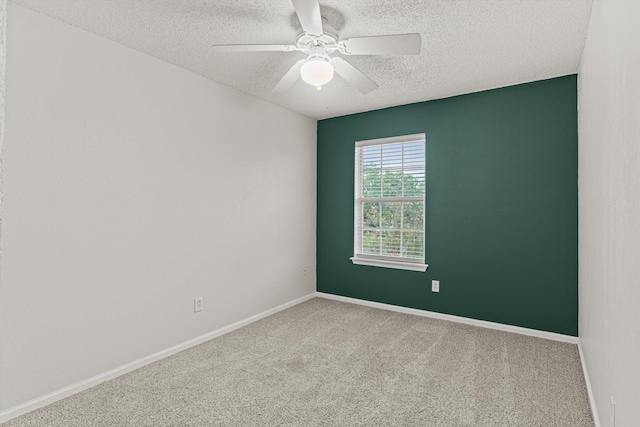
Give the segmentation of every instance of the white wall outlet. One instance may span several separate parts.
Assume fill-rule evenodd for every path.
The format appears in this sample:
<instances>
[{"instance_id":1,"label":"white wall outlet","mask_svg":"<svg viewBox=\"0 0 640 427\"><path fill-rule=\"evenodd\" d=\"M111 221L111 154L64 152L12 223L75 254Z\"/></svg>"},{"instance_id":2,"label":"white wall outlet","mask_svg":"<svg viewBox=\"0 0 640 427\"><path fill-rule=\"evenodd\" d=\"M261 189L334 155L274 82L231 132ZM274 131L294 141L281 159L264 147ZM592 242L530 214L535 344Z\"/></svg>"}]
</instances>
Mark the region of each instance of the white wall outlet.
<instances>
[{"instance_id":1,"label":"white wall outlet","mask_svg":"<svg viewBox=\"0 0 640 427\"><path fill-rule=\"evenodd\" d=\"M194 312L198 312L202 311L202 297L199 297L194 299Z\"/></svg>"},{"instance_id":2,"label":"white wall outlet","mask_svg":"<svg viewBox=\"0 0 640 427\"><path fill-rule=\"evenodd\" d=\"M439 292L440 284L441 283L437 280L432 280L432 292Z\"/></svg>"},{"instance_id":3,"label":"white wall outlet","mask_svg":"<svg viewBox=\"0 0 640 427\"><path fill-rule=\"evenodd\" d=\"M302 276L306 276L307 274L307 267L308 266L304 265L302 267Z\"/></svg>"},{"instance_id":4,"label":"white wall outlet","mask_svg":"<svg viewBox=\"0 0 640 427\"><path fill-rule=\"evenodd\" d=\"M610 421L611 427L615 427L615 402L613 396L610 396L610 417L611 423Z\"/></svg>"}]
</instances>

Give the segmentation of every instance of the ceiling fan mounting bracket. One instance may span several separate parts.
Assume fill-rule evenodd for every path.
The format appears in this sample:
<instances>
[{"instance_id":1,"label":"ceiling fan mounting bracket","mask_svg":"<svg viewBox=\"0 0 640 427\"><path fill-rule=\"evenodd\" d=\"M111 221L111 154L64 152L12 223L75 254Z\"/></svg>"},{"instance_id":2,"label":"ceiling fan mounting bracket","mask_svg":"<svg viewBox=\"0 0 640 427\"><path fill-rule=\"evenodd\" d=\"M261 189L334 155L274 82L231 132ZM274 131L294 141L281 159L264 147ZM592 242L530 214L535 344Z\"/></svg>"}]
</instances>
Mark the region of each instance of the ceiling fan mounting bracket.
<instances>
[{"instance_id":1,"label":"ceiling fan mounting bracket","mask_svg":"<svg viewBox=\"0 0 640 427\"><path fill-rule=\"evenodd\" d=\"M345 43L343 42L345 41L339 41L337 46L337 50L341 53L345 55L349 55L352 53L348 51Z\"/></svg>"}]
</instances>

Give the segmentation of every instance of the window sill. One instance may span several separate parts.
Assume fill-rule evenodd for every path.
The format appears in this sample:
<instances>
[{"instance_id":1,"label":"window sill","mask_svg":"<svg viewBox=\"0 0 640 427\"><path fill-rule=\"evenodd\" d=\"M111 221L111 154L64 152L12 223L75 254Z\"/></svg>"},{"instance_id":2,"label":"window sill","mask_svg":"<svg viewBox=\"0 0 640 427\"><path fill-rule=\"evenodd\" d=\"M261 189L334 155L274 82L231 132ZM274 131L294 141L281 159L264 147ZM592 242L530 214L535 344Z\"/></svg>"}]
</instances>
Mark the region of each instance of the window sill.
<instances>
[{"instance_id":1,"label":"window sill","mask_svg":"<svg viewBox=\"0 0 640 427\"><path fill-rule=\"evenodd\" d=\"M351 257L352 264L380 267L406 270L423 272L427 270L428 264L414 263L402 262L386 260L372 259L367 259L361 258Z\"/></svg>"}]
</instances>

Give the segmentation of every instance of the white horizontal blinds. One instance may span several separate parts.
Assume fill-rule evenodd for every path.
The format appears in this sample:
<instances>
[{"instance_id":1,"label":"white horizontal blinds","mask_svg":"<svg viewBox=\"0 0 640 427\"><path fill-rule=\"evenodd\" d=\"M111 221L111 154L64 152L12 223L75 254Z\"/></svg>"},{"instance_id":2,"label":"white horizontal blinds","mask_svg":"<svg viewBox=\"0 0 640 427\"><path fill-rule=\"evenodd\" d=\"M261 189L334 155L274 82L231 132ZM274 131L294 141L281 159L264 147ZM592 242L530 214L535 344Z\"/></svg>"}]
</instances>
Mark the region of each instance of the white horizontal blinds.
<instances>
[{"instance_id":1,"label":"white horizontal blinds","mask_svg":"<svg viewBox=\"0 0 640 427\"><path fill-rule=\"evenodd\" d=\"M356 172L355 229L355 255L400 258L415 260L424 260L424 207L425 185L425 148L424 135L411 135L411 136L359 142L356 146Z\"/></svg>"}]
</instances>

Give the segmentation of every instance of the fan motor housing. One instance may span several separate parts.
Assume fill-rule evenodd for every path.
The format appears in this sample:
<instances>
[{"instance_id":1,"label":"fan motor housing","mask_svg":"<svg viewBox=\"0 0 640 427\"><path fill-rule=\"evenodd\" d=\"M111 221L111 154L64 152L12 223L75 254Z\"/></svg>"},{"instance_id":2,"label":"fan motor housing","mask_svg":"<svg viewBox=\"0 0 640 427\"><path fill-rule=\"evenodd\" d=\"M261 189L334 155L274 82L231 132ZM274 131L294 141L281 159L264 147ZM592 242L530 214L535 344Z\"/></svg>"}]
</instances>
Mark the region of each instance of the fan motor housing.
<instances>
[{"instance_id":1,"label":"fan motor housing","mask_svg":"<svg viewBox=\"0 0 640 427\"><path fill-rule=\"evenodd\" d=\"M321 47L330 52L337 50L338 46L338 36L336 30L330 25L328 23L325 17L322 17L323 23L323 34L320 36L314 36L304 32L299 35L296 40L296 46L303 51L311 51L318 47Z\"/></svg>"}]
</instances>

